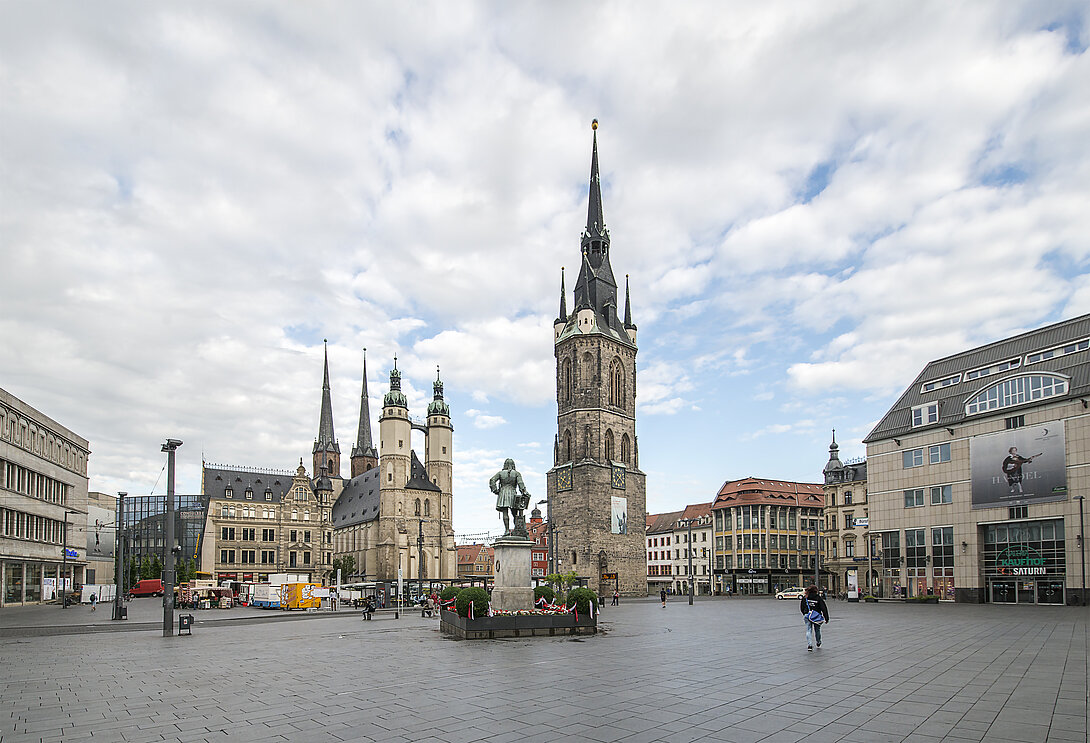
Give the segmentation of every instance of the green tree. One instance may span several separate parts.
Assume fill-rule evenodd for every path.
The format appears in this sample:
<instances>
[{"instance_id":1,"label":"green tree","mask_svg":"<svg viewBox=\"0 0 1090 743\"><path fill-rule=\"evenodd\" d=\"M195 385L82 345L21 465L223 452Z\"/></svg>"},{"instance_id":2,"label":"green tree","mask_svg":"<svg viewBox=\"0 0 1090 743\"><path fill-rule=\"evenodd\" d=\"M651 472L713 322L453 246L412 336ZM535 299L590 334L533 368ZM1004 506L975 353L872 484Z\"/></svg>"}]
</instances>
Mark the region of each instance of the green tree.
<instances>
[{"instance_id":1,"label":"green tree","mask_svg":"<svg viewBox=\"0 0 1090 743\"><path fill-rule=\"evenodd\" d=\"M329 572L329 577L332 581L336 579L337 570L340 569L342 581L350 581L355 574L356 566L355 556L349 555L333 559L332 568Z\"/></svg>"},{"instance_id":2,"label":"green tree","mask_svg":"<svg viewBox=\"0 0 1090 743\"><path fill-rule=\"evenodd\" d=\"M576 571L571 570L565 573L554 573L546 576L546 581L562 589L562 593L566 593L568 588L577 581L578 575Z\"/></svg>"}]
</instances>

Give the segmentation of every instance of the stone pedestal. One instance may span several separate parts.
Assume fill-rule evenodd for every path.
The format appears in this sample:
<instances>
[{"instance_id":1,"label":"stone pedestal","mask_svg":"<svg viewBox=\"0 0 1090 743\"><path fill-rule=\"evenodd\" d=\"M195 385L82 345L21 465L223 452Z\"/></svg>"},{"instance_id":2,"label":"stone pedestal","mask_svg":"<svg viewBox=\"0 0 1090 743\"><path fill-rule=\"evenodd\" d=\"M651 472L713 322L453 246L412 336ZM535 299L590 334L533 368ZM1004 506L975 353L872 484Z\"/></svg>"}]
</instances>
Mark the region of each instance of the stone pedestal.
<instances>
[{"instance_id":1,"label":"stone pedestal","mask_svg":"<svg viewBox=\"0 0 1090 743\"><path fill-rule=\"evenodd\" d=\"M531 550L536 542L527 538L515 536L505 536L494 541L494 585L491 601L493 608L511 611L533 608L533 589L531 585Z\"/></svg>"}]
</instances>

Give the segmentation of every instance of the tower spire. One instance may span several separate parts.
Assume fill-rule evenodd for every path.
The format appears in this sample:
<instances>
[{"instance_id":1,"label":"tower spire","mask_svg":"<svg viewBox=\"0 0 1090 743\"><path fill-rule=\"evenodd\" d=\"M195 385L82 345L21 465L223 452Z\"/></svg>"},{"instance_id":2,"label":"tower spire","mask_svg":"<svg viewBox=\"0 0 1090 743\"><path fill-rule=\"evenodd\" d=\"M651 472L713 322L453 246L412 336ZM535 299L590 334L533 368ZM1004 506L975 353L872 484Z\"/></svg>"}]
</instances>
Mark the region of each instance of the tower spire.
<instances>
[{"instance_id":1,"label":"tower spire","mask_svg":"<svg viewBox=\"0 0 1090 743\"><path fill-rule=\"evenodd\" d=\"M629 282L629 275L626 273L625 309L624 312L624 326L626 329L634 327L631 316L631 308Z\"/></svg>"},{"instance_id":2,"label":"tower spire","mask_svg":"<svg viewBox=\"0 0 1090 743\"><path fill-rule=\"evenodd\" d=\"M560 310L558 318L561 322L567 322L566 297L564 269L562 265L562 278L560 296Z\"/></svg>"},{"instance_id":3,"label":"tower spire","mask_svg":"<svg viewBox=\"0 0 1090 743\"><path fill-rule=\"evenodd\" d=\"M362 386L359 425L356 443L351 453L351 474L353 478L377 466L378 460L378 454L372 443L367 382L366 348L363 348L363 363Z\"/></svg>"},{"instance_id":4,"label":"tower spire","mask_svg":"<svg viewBox=\"0 0 1090 743\"><path fill-rule=\"evenodd\" d=\"M601 192L596 133L598 122L595 118L592 123L593 137L593 143L587 223L586 228L588 233L602 235L605 227L604 216Z\"/></svg>"},{"instance_id":5,"label":"tower spire","mask_svg":"<svg viewBox=\"0 0 1090 743\"><path fill-rule=\"evenodd\" d=\"M314 472L318 472L323 466L327 467L330 475L334 477L340 477L339 446L335 437L332 411L331 392L329 377L328 350L327 340L323 338L324 350L324 365L322 399L318 436L313 447L313 456Z\"/></svg>"},{"instance_id":6,"label":"tower spire","mask_svg":"<svg viewBox=\"0 0 1090 743\"><path fill-rule=\"evenodd\" d=\"M843 467L838 455L839 447L835 439L835 427L832 431L832 441L829 448L829 460L823 471L827 483L831 483L836 482Z\"/></svg>"}]
</instances>

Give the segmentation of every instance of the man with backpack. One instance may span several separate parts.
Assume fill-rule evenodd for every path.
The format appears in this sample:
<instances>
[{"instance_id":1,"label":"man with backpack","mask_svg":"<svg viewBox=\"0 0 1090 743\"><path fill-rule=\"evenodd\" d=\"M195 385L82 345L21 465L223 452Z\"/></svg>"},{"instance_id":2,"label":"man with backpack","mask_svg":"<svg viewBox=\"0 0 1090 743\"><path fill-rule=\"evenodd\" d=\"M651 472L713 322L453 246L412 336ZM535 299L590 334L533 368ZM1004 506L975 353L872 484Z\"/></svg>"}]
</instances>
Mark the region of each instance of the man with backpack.
<instances>
[{"instance_id":1,"label":"man with backpack","mask_svg":"<svg viewBox=\"0 0 1090 743\"><path fill-rule=\"evenodd\" d=\"M810 585L800 600L800 609L803 616L806 629L807 650L812 652L816 641L816 647L821 648L821 626L830 619L828 608L825 601L821 596L816 585Z\"/></svg>"}]
</instances>

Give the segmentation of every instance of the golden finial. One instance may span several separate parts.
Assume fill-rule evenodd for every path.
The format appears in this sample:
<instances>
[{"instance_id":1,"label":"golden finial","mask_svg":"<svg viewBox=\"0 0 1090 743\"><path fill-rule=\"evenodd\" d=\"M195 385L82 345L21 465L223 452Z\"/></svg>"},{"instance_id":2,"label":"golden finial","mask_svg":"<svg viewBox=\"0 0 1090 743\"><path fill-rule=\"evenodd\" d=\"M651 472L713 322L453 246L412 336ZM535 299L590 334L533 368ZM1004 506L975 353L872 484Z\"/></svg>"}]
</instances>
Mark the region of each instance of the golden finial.
<instances>
[{"instance_id":1,"label":"golden finial","mask_svg":"<svg viewBox=\"0 0 1090 743\"><path fill-rule=\"evenodd\" d=\"M592 122L592 130L596 130L598 127L598 121L599 120L595 119Z\"/></svg>"}]
</instances>

